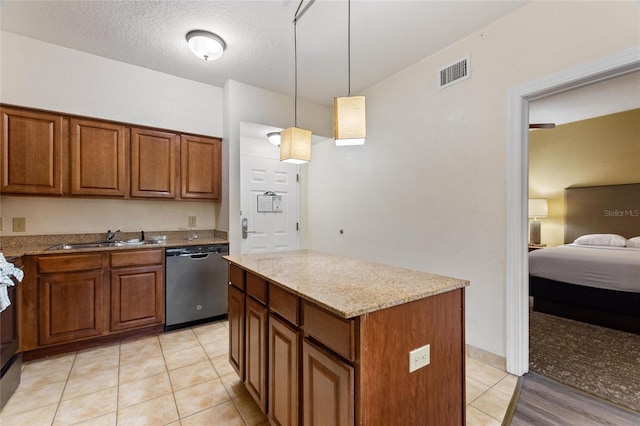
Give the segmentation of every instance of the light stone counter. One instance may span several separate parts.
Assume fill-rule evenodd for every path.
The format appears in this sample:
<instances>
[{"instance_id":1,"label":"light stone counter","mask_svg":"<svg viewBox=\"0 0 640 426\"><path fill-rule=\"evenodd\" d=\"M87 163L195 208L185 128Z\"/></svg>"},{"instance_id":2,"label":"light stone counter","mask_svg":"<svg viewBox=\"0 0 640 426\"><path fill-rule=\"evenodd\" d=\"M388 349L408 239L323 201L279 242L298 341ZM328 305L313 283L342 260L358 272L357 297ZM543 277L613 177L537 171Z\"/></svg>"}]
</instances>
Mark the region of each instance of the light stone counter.
<instances>
[{"instance_id":1,"label":"light stone counter","mask_svg":"<svg viewBox=\"0 0 640 426\"><path fill-rule=\"evenodd\" d=\"M48 250L53 246L66 243L88 243L105 240L104 234L73 234L51 235L41 235L14 237L0 237L0 251L7 257L18 257L28 255L66 254L99 251L116 251L121 250L165 248L213 244L221 244L229 242L224 232L211 230L197 230L198 239L187 240L188 231L152 231L146 233L146 239L151 240L154 235L164 235L168 238L162 243L139 245L77 249L55 250ZM119 234L116 239L125 241L140 237L139 232L124 232Z\"/></svg>"},{"instance_id":2,"label":"light stone counter","mask_svg":"<svg viewBox=\"0 0 640 426\"><path fill-rule=\"evenodd\" d=\"M469 281L356 259L343 257L305 250L263 254L235 255L224 256L227 260L268 280L344 318L351 318L383 309L432 296L468 286Z\"/></svg>"}]
</instances>

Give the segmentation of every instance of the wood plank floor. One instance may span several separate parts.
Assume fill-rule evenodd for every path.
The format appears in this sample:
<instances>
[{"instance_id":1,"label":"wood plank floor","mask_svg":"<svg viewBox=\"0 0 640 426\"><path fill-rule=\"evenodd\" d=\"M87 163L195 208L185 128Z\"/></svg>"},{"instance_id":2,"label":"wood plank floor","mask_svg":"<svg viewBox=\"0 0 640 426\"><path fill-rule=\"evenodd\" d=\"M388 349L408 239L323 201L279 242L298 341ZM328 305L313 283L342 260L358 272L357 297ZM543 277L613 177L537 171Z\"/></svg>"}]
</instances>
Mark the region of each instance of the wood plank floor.
<instances>
[{"instance_id":1,"label":"wood plank floor","mask_svg":"<svg viewBox=\"0 0 640 426\"><path fill-rule=\"evenodd\" d=\"M503 424L516 426L523 425L596 425L635 426L640 425L640 414L627 410L563 385L534 373L526 373L520 380L513 399Z\"/></svg>"}]
</instances>

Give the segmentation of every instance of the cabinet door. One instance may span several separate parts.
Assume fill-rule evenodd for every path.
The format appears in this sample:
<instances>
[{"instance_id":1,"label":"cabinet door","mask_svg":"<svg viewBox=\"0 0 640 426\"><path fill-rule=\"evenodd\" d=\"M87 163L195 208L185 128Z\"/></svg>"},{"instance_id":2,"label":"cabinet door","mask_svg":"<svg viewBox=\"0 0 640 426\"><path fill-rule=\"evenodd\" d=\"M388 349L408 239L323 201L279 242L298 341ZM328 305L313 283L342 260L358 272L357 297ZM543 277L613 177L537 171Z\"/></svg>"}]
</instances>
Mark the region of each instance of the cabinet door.
<instances>
[{"instance_id":1,"label":"cabinet door","mask_svg":"<svg viewBox=\"0 0 640 426\"><path fill-rule=\"evenodd\" d=\"M354 371L353 367L321 348L303 339L303 389L303 424L308 426L329 425L345 426L354 424Z\"/></svg>"},{"instance_id":2,"label":"cabinet door","mask_svg":"<svg viewBox=\"0 0 640 426\"><path fill-rule=\"evenodd\" d=\"M97 336L103 333L103 293L102 270L92 271L41 275L38 279L39 345L45 345L68 342L92 336Z\"/></svg>"},{"instance_id":3,"label":"cabinet door","mask_svg":"<svg viewBox=\"0 0 640 426\"><path fill-rule=\"evenodd\" d=\"M176 160L178 141L178 136L172 133L134 128L131 131L131 196L147 198L167 198L171 199L176 197L175 179L176 175Z\"/></svg>"},{"instance_id":4,"label":"cabinet door","mask_svg":"<svg viewBox=\"0 0 640 426\"><path fill-rule=\"evenodd\" d=\"M207 199L216 200L220 198L221 176L221 143L220 139L182 135L180 147L181 155L181 198L188 199Z\"/></svg>"},{"instance_id":5,"label":"cabinet door","mask_svg":"<svg viewBox=\"0 0 640 426\"><path fill-rule=\"evenodd\" d=\"M93 120L70 119L71 133L71 195L125 196L125 129L123 125Z\"/></svg>"},{"instance_id":6,"label":"cabinet door","mask_svg":"<svg viewBox=\"0 0 640 426\"><path fill-rule=\"evenodd\" d=\"M164 320L164 282L162 266L149 266L143 267L117 269L111 271L111 316L110 327L111 331L119 331L154 324L161 324Z\"/></svg>"},{"instance_id":7,"label":"cabinet door","mask_svg":"<svg viewBox=\"0 0 640 426\"><path fill-rule=\"evenodd\" d=\"M268 416L271 424L285 426L295 426L299 424L298 411L299 400L298 381L299 332L272 314L269 318L269 368L268 372L269 380Z\"/></svg>"},{"instance_id":8,"label":"cabinet door","mask_svg":"<svg viewBox=\"0 0 640 426\"><path fill-rule=\"evenodd\" d=\"M63 195L62 177L63 163L63 117L59 115L4 107L0 110L2 115L1 128L2 184L0 189L2 193L10 193L40 195Z\"/></svg>"},{"instance_id":9,"label":"cabinet door","mask_svg":"<svg viewBox=\"0 0 640 426\"><path fill-rule=\"evenodd\" d=\"M244 381L247 389L256 402L263 413L266 413L267 373L266 369L267 343L267 309L258 302L247 296L246 301L246 352L245 377Z\"/></svg>"},{"instance_id":10,"label":"cabinet door","mask_svg":"<svg viewBox=\"0 0 640 426\"><path fill-rule=\"evenodd\" d=\"M244 381L244 359L245 337L245 294L232 285L228 285L228 306L229 344L229 362L242 380Z\"/></svg>"}]
</instances>

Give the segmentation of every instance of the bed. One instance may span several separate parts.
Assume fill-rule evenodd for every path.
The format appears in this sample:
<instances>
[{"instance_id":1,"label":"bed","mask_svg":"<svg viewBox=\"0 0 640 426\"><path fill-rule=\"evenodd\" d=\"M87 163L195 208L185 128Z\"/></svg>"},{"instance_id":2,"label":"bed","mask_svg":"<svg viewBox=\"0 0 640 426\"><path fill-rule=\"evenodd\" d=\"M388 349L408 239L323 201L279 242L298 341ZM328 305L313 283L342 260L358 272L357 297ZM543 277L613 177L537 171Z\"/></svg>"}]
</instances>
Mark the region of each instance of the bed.
<instances>
[{"instance_id":1,"label":"bed","mask_svg":"<svg viewBox=\"0 0 640 426\"><path fill-rule=\"evenodd\" d=\"M534 310L633 333L640 334L640 250L637 246L640 234L640 184L626 184L573 188L565 188L565 245L531 251L529 255L529 281Z\"/></svg>"}]
</instances>

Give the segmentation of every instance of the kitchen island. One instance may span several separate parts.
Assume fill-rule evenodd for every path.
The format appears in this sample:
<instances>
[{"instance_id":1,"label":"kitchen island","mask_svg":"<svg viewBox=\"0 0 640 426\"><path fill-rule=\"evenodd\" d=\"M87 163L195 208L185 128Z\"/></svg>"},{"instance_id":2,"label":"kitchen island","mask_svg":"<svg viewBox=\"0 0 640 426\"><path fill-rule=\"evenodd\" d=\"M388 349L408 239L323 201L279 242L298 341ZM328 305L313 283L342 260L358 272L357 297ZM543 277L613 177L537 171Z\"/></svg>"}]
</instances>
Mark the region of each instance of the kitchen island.
<instances>
[{"instance_id":1,"label":"kitchen island","mask_svg":"<svg viewBox=\"0 0 640 426\"><path fill-rule=\"evenodd\" d=\"M465 425L464 326L464 290L469 281L354 259L303 250L288 252L229 256L229 296L230 362L259 406L267 415L272 424L290 425L305 424L354 425Z\"/></svg>"}]
</instances>

